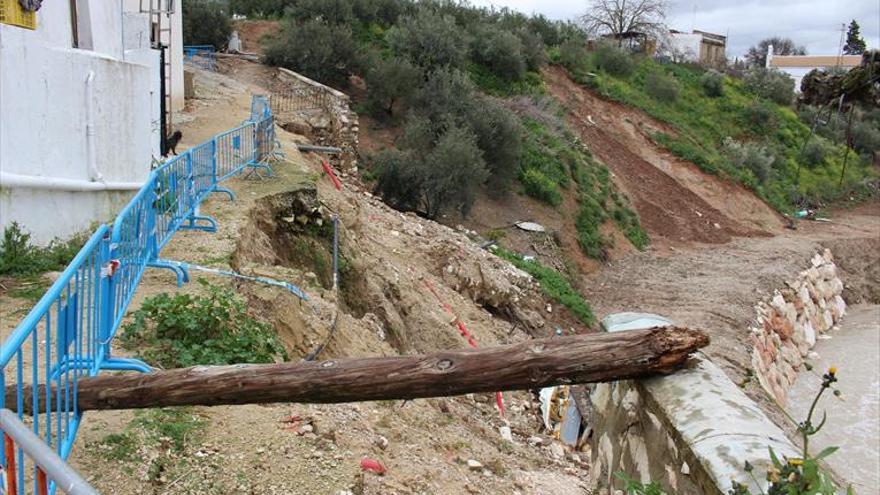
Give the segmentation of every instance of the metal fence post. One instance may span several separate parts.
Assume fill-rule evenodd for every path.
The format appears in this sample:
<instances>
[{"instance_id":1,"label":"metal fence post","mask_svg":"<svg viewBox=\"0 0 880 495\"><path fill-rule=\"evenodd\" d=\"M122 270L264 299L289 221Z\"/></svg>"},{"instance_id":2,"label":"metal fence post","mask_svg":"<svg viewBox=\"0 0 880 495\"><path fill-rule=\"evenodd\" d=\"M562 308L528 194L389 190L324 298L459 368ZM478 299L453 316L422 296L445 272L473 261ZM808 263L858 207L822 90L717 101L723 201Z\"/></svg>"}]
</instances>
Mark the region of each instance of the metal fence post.
<instances>
[{"instance_id":1,"label":"metal fence post","mask_svg":"<svg viewBox=\"0 0 880 495\"><path fill-rule=\"evenodd\" d=\"M110 343L114 322L114 288L112 284L113 279L112 274L114 269L111 254L110 234L108 233L101 242L99 254L100 278L99 284L100 288L98 303L100 311L98 330L98 343L101 347L97 350L93 373L97 373L103 361L110 358Z\"/></svg>"}]
</instances>

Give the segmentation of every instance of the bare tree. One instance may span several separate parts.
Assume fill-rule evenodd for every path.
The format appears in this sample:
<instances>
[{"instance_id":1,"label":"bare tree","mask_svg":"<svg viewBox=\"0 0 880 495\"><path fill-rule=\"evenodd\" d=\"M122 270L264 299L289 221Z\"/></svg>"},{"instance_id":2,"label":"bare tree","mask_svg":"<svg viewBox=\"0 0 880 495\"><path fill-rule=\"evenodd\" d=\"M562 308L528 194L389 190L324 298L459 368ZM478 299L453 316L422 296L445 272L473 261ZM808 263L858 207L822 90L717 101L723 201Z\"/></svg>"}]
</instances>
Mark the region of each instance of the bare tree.
<instances>
[{"instance_id":1,"label":"bare tree","mask_svg":"<svg viewBox=\"0 0 880 495\"><path fill-rule=\"evenodd\" d=\"M581 19L585 27L590 33L598 35L609 34L619 40L624 33L639 33L652 36L656 38L666 30L664 22L668 6L666 0L590 0L588 10Z\"/></svg>"},{"instance_id":2,"label":"bare tree","mask_svg":"<svg viewBox=\"0 0 880 495\"><path fill-rule=\"evenodd\" d=\"M768 46L772 45L774 55L806 55L806 47L797 45L792 39L783 37L774 37L776 36L760 40L755 46L750 47L745 57L748 64L753 67L764 67L766 62Z\"/></svg>"}]
</instances>

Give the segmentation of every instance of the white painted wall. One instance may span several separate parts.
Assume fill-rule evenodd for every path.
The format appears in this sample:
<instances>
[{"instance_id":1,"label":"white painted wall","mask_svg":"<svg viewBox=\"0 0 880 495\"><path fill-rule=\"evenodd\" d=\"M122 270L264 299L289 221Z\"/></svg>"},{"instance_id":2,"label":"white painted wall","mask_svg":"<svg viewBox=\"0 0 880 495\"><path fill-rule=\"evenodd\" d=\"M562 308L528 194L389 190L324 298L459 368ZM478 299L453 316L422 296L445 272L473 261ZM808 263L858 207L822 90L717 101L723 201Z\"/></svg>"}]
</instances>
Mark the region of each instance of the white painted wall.
<instances>
[{"instance_id":1,"label":"white painted wall","mask_svg":"<svg viewBox=\"0 0 880 495\"><path fill-rule=\"evenodd\" d=\"M88 16L93 50L73 49L69 2L45 2L37 14L38 29L34 31L0 24L0 194L0 229L15 220L31 231L36 242L43 243L90 228L93 222L109 221L150 173L150 155L158 152L158 131L154 131L152 123L158 112L158 57L154 51L140 48L124 51L122 2L111 0L85 0L88 4ZM87 133L87 117L91 111L94 132L90 155ZM103 181L95 181L90 171L90 156ZM92 73L92 99L87 99L87 78ZM72 189L93 189L78 192Z\"/></svg>"}]
</instances>

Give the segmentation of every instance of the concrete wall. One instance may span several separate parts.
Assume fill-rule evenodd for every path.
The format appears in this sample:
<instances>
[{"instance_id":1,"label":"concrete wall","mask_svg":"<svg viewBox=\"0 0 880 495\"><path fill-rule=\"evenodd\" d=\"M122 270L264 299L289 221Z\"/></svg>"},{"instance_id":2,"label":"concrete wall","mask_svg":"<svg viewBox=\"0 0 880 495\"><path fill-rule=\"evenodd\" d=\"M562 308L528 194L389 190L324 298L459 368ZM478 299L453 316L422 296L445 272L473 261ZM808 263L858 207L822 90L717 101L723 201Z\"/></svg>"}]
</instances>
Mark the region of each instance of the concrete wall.
<instances>
[{"instance_id":1,"label":"concrete wall","mask_svg":"<svg viewBox=\"0 0 880 495\"><path fill-rule=\"evenodd\" d=\"M158 149L158 132L152 128L158 105L153 80L157 80L158 68L149 49L130 50L133 61L122 60L126 53L123 43L125 22L119 1L92 0L78 3L85 11L83 25L90 25L92 50L72 48L73 38L69 2L45 2L37 14L38 29L34 31L0 24L0 100L0 229L17 220L33 233L35 241L41 243L89 228L93 222L109 220L127 198L149 175L151 154ZM91 141L88 135L88 116L91 111L93 134ZM92 98L88 99L87 80L92 73Z\"/></svg>"},{"instance_id":2,"label":"concrete wall","mask_svg":"<svg viewBox=\"0 0 880 495\"><path fill-rule=\"evenodd\" d=\"M615 473L622 472L637 480L659 482L666 492L682 495L727 494L734 481L750 486L753 493L760 493L743 467L746 461L754 465L759 481L769 465L768 446L780 455L793 456L798 452L781 431L726 375L721 369L702 356L692 359L689 367L670 376L636 381L632 380L597 385L590 397L594 412L591 481L599 494L608 493L623 486L615 477Z\"/></svg>"}]
</instances>

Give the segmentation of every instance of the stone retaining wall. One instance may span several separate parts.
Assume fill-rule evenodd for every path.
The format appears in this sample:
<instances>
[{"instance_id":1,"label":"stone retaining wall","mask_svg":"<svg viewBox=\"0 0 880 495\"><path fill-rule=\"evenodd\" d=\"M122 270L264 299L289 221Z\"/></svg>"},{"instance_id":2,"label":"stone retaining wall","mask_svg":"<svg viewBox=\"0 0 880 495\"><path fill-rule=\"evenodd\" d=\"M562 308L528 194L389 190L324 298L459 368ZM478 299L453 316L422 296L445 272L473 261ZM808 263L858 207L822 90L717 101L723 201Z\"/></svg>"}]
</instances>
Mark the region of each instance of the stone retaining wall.
<instances>
[{"instance_id":1,"label":"stone retaining wall","mask_svg":"<svg viewBox=\"0 0 880 495\"><path fill-rule=\"evenodd\" d=\"M833 328L845 314L846 304L841 296L844 287L830 250L826 249L822 254L816 254L811 260L811 266L798 274L794 280L786 283L786 287L777 291L769 298L756 306L757 317L751 330L752 366L759 383L780 405L784 405L787 391L797 378L798 373L819 337Z\"/></svg>"},{"instance_id":2,"label":"stone retaining wall","mask_svg":"<svg viewBox=\"0 0 880 495\"><path fill-rule=\"evenodd\" d=\"M747 460L758 473L765 473L768 466L768 445L780 455L797 456L797 450L787 437L721 369L703 356L697 356L689 367L670 376L597 385L590 395L593 420L591 483L599 494L615 493L624 486L614 475L620 471L637 480L658 482L667 493L686 494L727 494L734 481L750 485L754 494L767 488L755 486L743 468ZM844 288L831 252L827 250L812 257L808 268L756 306L756 318L751 328L752 364L756 378L769 395L783 405L786 393L820 336L834 327L845 314L846 304L840 295Z\"/></svg>"},{"instance_id":3,"label":"stone retaining wall","mask_svg":"<svg viewBox=\"0 0 880 495\"><path fill-rule=\"evenodd\" d=\"M350 99L347 94L310 79L302 75L284 68L279 68L277 75L279 81L288 89L307 88L320 90L323 94L325 105L324 111L329 119L327 130L327 135L318 136L318 144L342 148L343 152L339 164L340 171L355 173L357 169L357 156L359 140L359 120L357 115L350 107Z\"/></svg>"}]
</instances>

